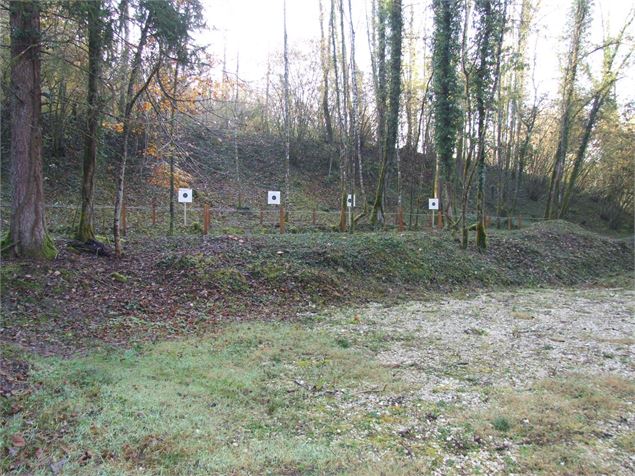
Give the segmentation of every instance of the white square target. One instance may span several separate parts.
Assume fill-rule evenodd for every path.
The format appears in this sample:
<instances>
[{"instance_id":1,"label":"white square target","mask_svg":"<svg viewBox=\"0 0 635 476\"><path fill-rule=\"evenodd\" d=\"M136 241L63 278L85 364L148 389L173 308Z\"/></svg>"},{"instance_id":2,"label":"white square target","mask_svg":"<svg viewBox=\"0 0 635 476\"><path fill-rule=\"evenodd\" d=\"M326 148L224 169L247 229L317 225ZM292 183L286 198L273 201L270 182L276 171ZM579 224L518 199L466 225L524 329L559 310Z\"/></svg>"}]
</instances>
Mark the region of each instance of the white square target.
<instances>
[{"instance_id":1,"label":"white square target","mask_svg":"<svg viewBox=\"0 0 635 476\"><path fill-rule=\"evenodd\" d=\"M179 188L178 195L178 202L181 203L191 203L192 201L192 189L188 188Z\"/></svg>"},{"instance_id":2,"label":"white square target","mask_svg":"<svg viewBox=\"0 0 635 476\"><path fill-rule=\"evenodd\" d=\"M347 197L347 207L355 207L356 205L356 196L354 195L348 194Z\"/></svg>"},{"instance_id":3,"label":"white square target","mask_svg":"<svg viewBox=\"0 0 635 476\"><path fill-rule=\"evenodd\" d=\"M439 199L437 198L430 198L429 201L429 210L438 210L439 208Z\"/></svg>"},{"instance_id":4,"label":"white square target","mask_svg":"<svg viewBox=\"0 0 635 476\"><path fill-rule=\"evenodd\" d=\"M268 191L267 202L270 205L280 205L281 202L280 197L280 191Z\"/></svg>"}]
</instances>

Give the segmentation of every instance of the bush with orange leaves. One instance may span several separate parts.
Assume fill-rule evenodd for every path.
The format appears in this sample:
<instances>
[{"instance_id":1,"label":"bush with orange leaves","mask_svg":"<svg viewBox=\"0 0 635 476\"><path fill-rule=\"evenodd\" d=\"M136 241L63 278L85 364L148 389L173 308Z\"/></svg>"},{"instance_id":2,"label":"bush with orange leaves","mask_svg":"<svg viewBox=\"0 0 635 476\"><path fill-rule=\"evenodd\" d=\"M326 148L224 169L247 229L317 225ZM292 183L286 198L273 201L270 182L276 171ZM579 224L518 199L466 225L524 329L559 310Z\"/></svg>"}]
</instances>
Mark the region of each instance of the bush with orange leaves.
<instances>
[{"instance_id":1,"label":"bush with orange leaves","mask_svg":"<svg viewBox=\"0 0 635 476\"><path fill-rule=\"evenodd\" d=\"M165 188L169 188L170 184L170 168L169 164L165 162L161 162L153 167L152 174L149 179L148 182L153 185ZM192 176L186 172L175 166L174 177L175 188L184 187L188 187L192 180Z\"/></svg>"}]
</instances>

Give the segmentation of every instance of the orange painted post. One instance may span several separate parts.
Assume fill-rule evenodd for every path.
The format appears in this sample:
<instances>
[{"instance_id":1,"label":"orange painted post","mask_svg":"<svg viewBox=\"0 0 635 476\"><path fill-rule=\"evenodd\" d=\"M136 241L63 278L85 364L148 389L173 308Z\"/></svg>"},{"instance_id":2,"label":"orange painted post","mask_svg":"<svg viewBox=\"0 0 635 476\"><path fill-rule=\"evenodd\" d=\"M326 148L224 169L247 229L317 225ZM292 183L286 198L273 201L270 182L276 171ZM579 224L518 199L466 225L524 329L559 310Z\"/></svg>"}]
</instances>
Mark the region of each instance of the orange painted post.
<instances>
[{"instance_id":1,"label":"orange painted post","mask_svg":"<svg viewBox=\"0 0 635 476\"><path fill-rule=\"evenodd\" d=\"M124 204L123 203L122 208L121 214L122 230L123 236L126 236L127 230L126 210L126 205Z\"/></svg>"},{"instance_id":2,"label":"orange painted post","mask_svg":"<svg viewBox=\"0 0 635 476\"><path fill-rule=\"evenodd\" d=\"M283 234L285 233L285 214L284 207L281 206L280 209L280 233Z\"/></svg>"},{"instance_id":3,"label":"orange painted post","mask_svg":"<svg viewBox=\"0 0 635 476\"><path fill-rule=\"evenodd\" d=\"M437 220L437 225L439 229L443 228L443 218L441 210L438 211Z\"/></svg>"},{"instance_id":4,"label":"orange painted post","mask_svg":"<svg viewBox=\"0 0 635 476\"><path fill-rule=\"evenodd\" d=\"M399 207L398 214L398 226L399 232L403 232L404 230L404 225L403 212L403 208L401 207Z\"/></svg>"}]
</instances>

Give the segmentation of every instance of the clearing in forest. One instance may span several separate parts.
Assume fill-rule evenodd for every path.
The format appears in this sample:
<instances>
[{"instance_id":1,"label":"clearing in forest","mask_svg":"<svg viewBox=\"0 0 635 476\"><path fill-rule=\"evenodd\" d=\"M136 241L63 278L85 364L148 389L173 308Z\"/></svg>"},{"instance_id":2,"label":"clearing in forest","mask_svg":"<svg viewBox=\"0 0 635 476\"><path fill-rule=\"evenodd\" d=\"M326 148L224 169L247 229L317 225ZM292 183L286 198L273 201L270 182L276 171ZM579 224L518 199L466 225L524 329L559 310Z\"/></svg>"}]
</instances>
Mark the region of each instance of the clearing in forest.
<instances>
[{"instance_id":1,"label":"clearing in forest","mask_svg":"<svg viewBox=\"0 0 635 476\"><path fill-rule=\"evenodd\" d=\"M390 305L372 304L334 308L304 315L295 322L241 322L221 327L214 335L139 346L125 351L113 349L70 359L32 357L31 372L37 387L17 400L2 434L10 449L2 461L2 470L15 473L58 474L501 474L513 473L582 474L634 474L635 426L635 348L634 291L621 288L558 288L484 292Z\"/></svg>"}]
</instances>

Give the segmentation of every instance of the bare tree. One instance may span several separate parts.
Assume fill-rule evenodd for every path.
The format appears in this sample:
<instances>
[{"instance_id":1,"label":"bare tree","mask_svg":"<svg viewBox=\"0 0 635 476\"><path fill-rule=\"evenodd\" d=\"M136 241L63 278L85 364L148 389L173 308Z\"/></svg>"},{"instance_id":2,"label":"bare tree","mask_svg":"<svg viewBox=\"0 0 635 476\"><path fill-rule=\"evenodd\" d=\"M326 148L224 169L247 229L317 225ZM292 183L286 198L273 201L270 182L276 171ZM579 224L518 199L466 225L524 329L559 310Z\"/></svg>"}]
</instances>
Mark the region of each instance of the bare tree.
<instances>
[{"instance_id":1,"label":"bare tree","mask_svg":"<svg viewBox=\"0 0 635 476\"><path fill-rule=\"evenodd\" d=\"M289 105L289 65L288 50L287 29L286 6L286 0L285 0L283 5L284 27L284 113L285 135L285 162L286 166L285 171L285 207L288 214L290 206L290 128Z\"/></svg>"},{"instance_id":2,"label":"bare tree","mask_svg":"<svg viewBox=\"0 0 635 476\"><path fill-rule=\"evenodd\" d=\"M574 110L574 102L575 88L583 41L588 28L591 5L589 0L573 0L571 34L566 66L562 81L561 91L560 120L557 147L551 171L550 183L544 217L548 219L555 217L560 197L560 189L563 177L566 157L568 150Z\"/></svg>"}]
</instances>

